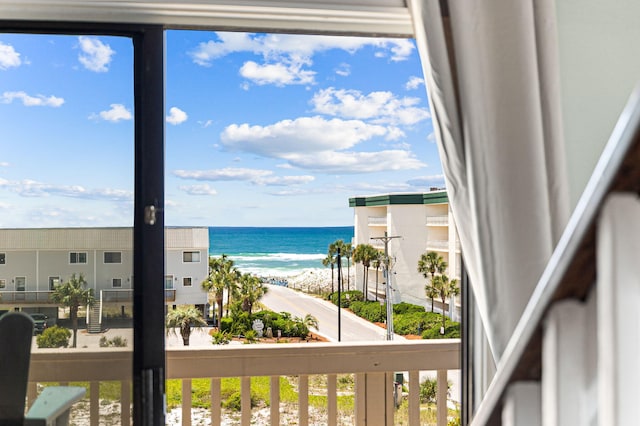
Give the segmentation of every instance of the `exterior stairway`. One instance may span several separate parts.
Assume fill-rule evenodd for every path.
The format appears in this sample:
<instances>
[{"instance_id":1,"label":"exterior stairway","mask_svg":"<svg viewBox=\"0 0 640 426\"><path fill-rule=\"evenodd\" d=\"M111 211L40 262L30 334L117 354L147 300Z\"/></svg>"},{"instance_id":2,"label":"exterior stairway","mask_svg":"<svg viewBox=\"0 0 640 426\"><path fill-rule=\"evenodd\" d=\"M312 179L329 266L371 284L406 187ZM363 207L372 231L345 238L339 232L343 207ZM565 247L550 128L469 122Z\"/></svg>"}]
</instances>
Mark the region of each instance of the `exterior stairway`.
<instances>
[{"instance_id":1,"label":"exterior stairway","mask_svg":"<svg viewBox=\"0 0 640 426\"><path fill-rule=\"evenodd\" d=\"M89 311L89 320L87 324L87 331L90 333L101 333L102 329L100 314L100 301L96 301L94 305Z\"/></svg>"}]
</instances>

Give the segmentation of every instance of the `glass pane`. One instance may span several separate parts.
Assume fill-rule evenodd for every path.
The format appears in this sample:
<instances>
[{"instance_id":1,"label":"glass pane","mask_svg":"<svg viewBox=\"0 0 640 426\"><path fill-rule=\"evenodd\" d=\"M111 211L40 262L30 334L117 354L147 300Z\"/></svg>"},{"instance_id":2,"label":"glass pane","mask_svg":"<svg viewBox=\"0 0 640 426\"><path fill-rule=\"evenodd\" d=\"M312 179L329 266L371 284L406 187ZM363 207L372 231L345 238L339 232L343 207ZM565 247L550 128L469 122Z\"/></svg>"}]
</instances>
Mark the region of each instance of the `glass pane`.
<instances>
[{"instance_id":1,"label":"glass pane","mask_svg":"<svg viewBox=\"0 0 640 426\"><path fill-rule=\"evenodd\" d=\"M133 105L133 45L130 39L121 37L0 34L0 208L0 251L2 255L0 278L5 284L0 290L0 311L21 311L31 316L36 324L31 351L44 357L32 357L30 372L35 381L29 384L29 405L43 388L56 383L67 383L87 388L86 400L75 405L70 421L74 424L116 424L128 424L130 417L131 352L133 343L132 320L134 143ZM116 346L126 346L129 353L110 364L104 361L104 352L117 351ZM64 362L68 353L78 352L81 347L84 368ZM44 352L42 348L63 346L59 352ZM88 397L101 409L92 412ZM43 382L45 371L54 372L53 378L47 373L48 382Z\"/></svg>"},{"instance_id":2,"label":"glass pane","mask_svg":"<svg viewBox=\"0 0 640 426\"><path fill-rule=\"evenodd\" d=\"M446 202L439 201L432 224L428 224L429 206L423 194L442 191L444 185L420 64L414 41L397 39L184 31L167 31L166 144L166 222L174 236L167 239L166 271L174 277L175 303L167 307L169 316L182 308L196 307L210 326L193 328L188 340L190 351L175 351L182 354L208 349L214 344L296 343L303 326L294 322L310 313L320 324L306 341L327 340L338 344L358 340L381 340L386 337L384 299L415 304L427 307L424 276L417 271L417 262L431 240L455 271L455 253L447 242L452 235ZM351 255L343 257L341 271L347 304L367 297L371 322L363 326L366 332L340 331L335 311L330 310L325 301L336 285L337 265L326 261L330 244L340 239L354 247L362 243L382 251L384 234L403 237L390 243L389 275L379 265L366 268ZM328 376L280 377L282 418L289 421L284 413L294 413L301 382L310 389L311 423L326 424L327 388L335 385L340 396L336 405L343 424L354 424L353 391L357 378L352 374ZM195 395L203 396L191 406L211 408L209 390L220 386L223 422L233 418L239 390L247 377L220 377L219 384L184 364L179 372L190 372ZM180 410L182 383L168 372L168 419L175 419L187 410ZM270 372L268 367L250 381L259 407L267 402ZM174 322L167 336L167 355L186 344ZM381 196L378 204L358 210L350 205L350 197ZM407 206L385 205L382 201L399 192L414 195ZM261 364L281 367L287 364L275 357L261 360ZM252 277L269 290L262 299ZM310 312L309 299L326 308ZM205 259L211 262L215 273L208 275ZM255 408L252 415L255 422L264 411ZM301 297L299 292L311 293L318 298ZM410 337L421 337L417 326ZM193 420L202 412L193 407ZM243 346L249 354L255 344ZM202 285L211 290L203 294Z\"/></svg>"}]
</instances>

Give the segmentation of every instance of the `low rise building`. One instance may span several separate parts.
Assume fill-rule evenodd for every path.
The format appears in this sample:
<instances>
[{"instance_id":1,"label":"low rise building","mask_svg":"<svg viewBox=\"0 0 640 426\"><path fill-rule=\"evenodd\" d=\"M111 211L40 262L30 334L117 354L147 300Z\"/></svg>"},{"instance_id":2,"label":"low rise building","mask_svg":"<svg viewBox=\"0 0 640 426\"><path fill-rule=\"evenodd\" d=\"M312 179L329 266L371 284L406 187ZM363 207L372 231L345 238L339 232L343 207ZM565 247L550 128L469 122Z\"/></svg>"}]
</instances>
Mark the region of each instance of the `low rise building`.
<instances>
[{"instance_id":1,"label":"low rise building","mask_svg":"<svg viewBox=\"0 0 640 426\"><path fill-rule=\"evenodd\" d=\"M19 310L44 313L54 320L58 318L58 306L52 302L51 295L55 286L69 280L73 274L83 276L88 288L92 288L96 301L88 322L100 323L108 311L115 316L130 316L134 285L133 266L133 229L124 227L112 228L92 228L0 229L0 310ZM204 227L167 227L165 231L166 256L165 261L165 282L158 285L164 285L166 306L171 308L177 305L194 305L206 313L207 295L201 288L200 284L208 274L208 258L209 242L208 229Z\"/></svg>"},{"instance_id":2,"label":"low rise building","mask_svg":"<svg viewBox=\"0 0 640 426\"><path fill-rule=\"evenodd\" d=\"M392 286L392 295L394 303L402 301L419 305L427 306L425 287L427 280L418 270L418 263L422 254L431 251L437 252L449 264L446 273L450 279L460 279L461 271L461 262L460 245L454 221L449 206L446 190L435 190L425 193L400 193L353 197L349 199L349 204L354 210L354 247L360 244L370 244L382 251L385 247L381 236L398 237L389 240L388 245ZM382 269L371 266L369 270L368 288L370 292L376 293L376 283L387 284ZM364 277L362 265L356 265L356 281L361 289ZM377 285L377 291L380 296L384 296L384 285Z\"/></svg>"}]
</instances>

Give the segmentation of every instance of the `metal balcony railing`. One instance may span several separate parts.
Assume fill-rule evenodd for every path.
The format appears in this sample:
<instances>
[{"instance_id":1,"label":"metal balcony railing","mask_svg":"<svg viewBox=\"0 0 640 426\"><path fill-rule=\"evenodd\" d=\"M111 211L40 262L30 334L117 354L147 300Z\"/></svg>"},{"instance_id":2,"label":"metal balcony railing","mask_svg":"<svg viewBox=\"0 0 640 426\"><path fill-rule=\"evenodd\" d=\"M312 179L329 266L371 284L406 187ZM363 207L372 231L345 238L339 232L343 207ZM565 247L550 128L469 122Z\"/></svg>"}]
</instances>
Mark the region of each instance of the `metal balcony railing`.
<instances>
[{"instance_id":1,"label":"metal balcony railing","mask_svg":"<svg viewBox=\"0 0 640 426\"><path fill-rule=\"evenodd\" d=\"M387 218L386 216L380 217L369 216L368 219L368 225L385 226L387 225Z\"/></svg>"},{"instance_id":2,"label":"metal balcony railing","mask_svg":"<svg viewBox=\"0 0 640 426\"><path fill-rule=\"evenodd\" d=\"M52 291L0 291L0 303L8 303L31 304L53 304L51 297Z\"/></svg>"},{"instance_id":3,"label":"metal balcony railing","mask_svg":"<svg viewBox=\"0 0 640 426\"><path fill-rule=\"evenodd\" d=\"M437 215L435 216L427 216L426 219L426 225L429 226L447 226L449 223L449 219L448 215Z\"/></svg>"}]
</instances>

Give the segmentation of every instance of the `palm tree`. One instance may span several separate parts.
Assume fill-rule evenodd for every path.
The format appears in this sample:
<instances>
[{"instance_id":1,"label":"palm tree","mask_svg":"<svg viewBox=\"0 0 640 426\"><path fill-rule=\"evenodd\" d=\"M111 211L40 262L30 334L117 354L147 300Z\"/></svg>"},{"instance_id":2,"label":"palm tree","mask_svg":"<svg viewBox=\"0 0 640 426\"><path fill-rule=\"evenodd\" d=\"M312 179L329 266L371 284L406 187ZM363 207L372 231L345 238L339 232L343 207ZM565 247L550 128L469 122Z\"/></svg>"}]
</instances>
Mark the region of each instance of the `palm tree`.
<instances>
[{"instance_id":1,"label":"palm tree","mask_svg":"<svg viewBox=\"0 0 640 426\"><path fill-rule=\"evenodd\" d=\"M346 247L345 243L342 239L338 239L329 245L328 255L335 258L339 250L341 259L345 255L345 251ZM342 274L340 274L339 279L338 286L340 286L340 290L344 292L343 279Z\"/></svg>"},{"instance_id":2,"label":"palm tree","mask_svg":"<svg viewBox=\"0 0 640 426\"><path fill-rule=\"evenodd\" d=\"M307 314L302 321L304 325L308 328L314 328L319 331L319 323L317 319L317 318L310 314Z\"/></svg>"},{"instance_id":3,"label":"palm tree","mask_svg":"<svg viewBox=\"0 0 640 426\"><path fill-rule=\"evenodd\" d=\"M326 267L330 266L331 268L331 293L335 292L334 287L334 275L335 257L333 256L329 253L322 261L322 264Z\"/></svg>"},{"instance_id":4,"label":"palm tree","mask_svg":"<svg viewBox=\"0 0 640 426\"><path fill-rule=\"evenodd\" d=\"M189 346L190 335L193 327L200 327L206 325L206 321L203 319L202 312L193 306L183 305L174 310L170 310L167 314L166 319L166 333L168 334L172 333L177 335L176 328L180 328L180 333L182 337L184 346Z\"/></svg>"},{"instance_id":5,"label":"palm tree","mask_svg":"<svg viewBox=\"0 0 640 426\"><path fill-rule=\"evenodd\" d=\"M218 319L222 318L223 314L223 299L224 291L227 290L227 316L231 296L237 292L237 286L241 274L234 265L234 263L226 254L222 254L220 258L209 258L209 274L201 284L202 288L209 292L213 291L218 305Z\"/></svg>"},{"instance_id":6,"label":"palm tree","mask_svg":"<svg viewBox=\"0 0 640 426\"><path fill-rule=\"evenodd\" d=\"M372 262L372 266L375 267L376 271L376 292L375 290L376 303L378 300L378 294L379 274L379 270L382 264L382 255L380 252L379 254Z\"/></svg>"},{"instance_id":7,"label":"palm tree","mask_svg":"<svg viewBox=\"0 0 640 426\"><path fill-rule=\"evenodd\" d=\"M458 295L460 291L456 279L450 281L447 275L443 274L437 276L433 278L432 286L435 290L437 294L440 298L442 302L442 327L443 331L445 327L445 309L444 307L447 299L451 296Z\"/></svg>"},{"instance_id":8,"label":"palm tree","mask_svg":"<svg viewBox=\"0 0 640 426\"><path fill-rule=\"evenodd\" d=\"M242 307L242 310L251 314L253 305L262 298L263 295L267 293L268 289L262 282L260 278L249 273L245 273L240 277L239 284L239 295Z\"/></svg>"},{"instance_id":9,"label":"palm tree","mask_svg":"<svg viewBox=\"0 0 640 426\"><path fill-rule=\"evenodd\" d=\"M347 260L347 289L349 292L350 288L350 259L352 258L354 250L352 243L345 243L343 247L343 252L342 252L344 256Z\"/></svg>"},{"instance_id":10,"label":"palm tree","mask_svg":"<svg viewBox=\"0 0 640 426\"><path fill-rule=\"evenodd\" d=\"M436 273L443 274L447 268L447 263L437 252L431 251L422 254L418 263L418 272L422 273L425 278L429 278L430 274L431 284L433 288L433 281ZM427 291L427 297L431 297L431 311L434 312L434 297L437 297L434 292Z\"/></svg>"},{"instance_id":11,"label":"palm tree","mask_svg":"<svg viewBox=\"0 0 640 426\"><path fill-rule=\"evenodd\" d=\"M363 278L363 285L362 289L365 300L368 300L368 270L372 263L375 259L380 257L380 252L370 244L358 244L353 252L353 256L354 262L358 262L362 263L364 271Z\"/></svg>"},{"instance_id":12,"label":"palm tree","mask_svg":"<svg viewBox=\"0 0 640 426\"><path fill-rule=\"evenodd\" d=\"M78 315L78 310L80 306L92 306L95 301L93 294L93 289L85 289L87 283L82 273L77 276L73 273L70 280L63 284L56 285L51 295L51 298L53 302L69 308L73 331L73 338L72 347L75 348L77 343Z\"/></svg>"}]
</instances>

